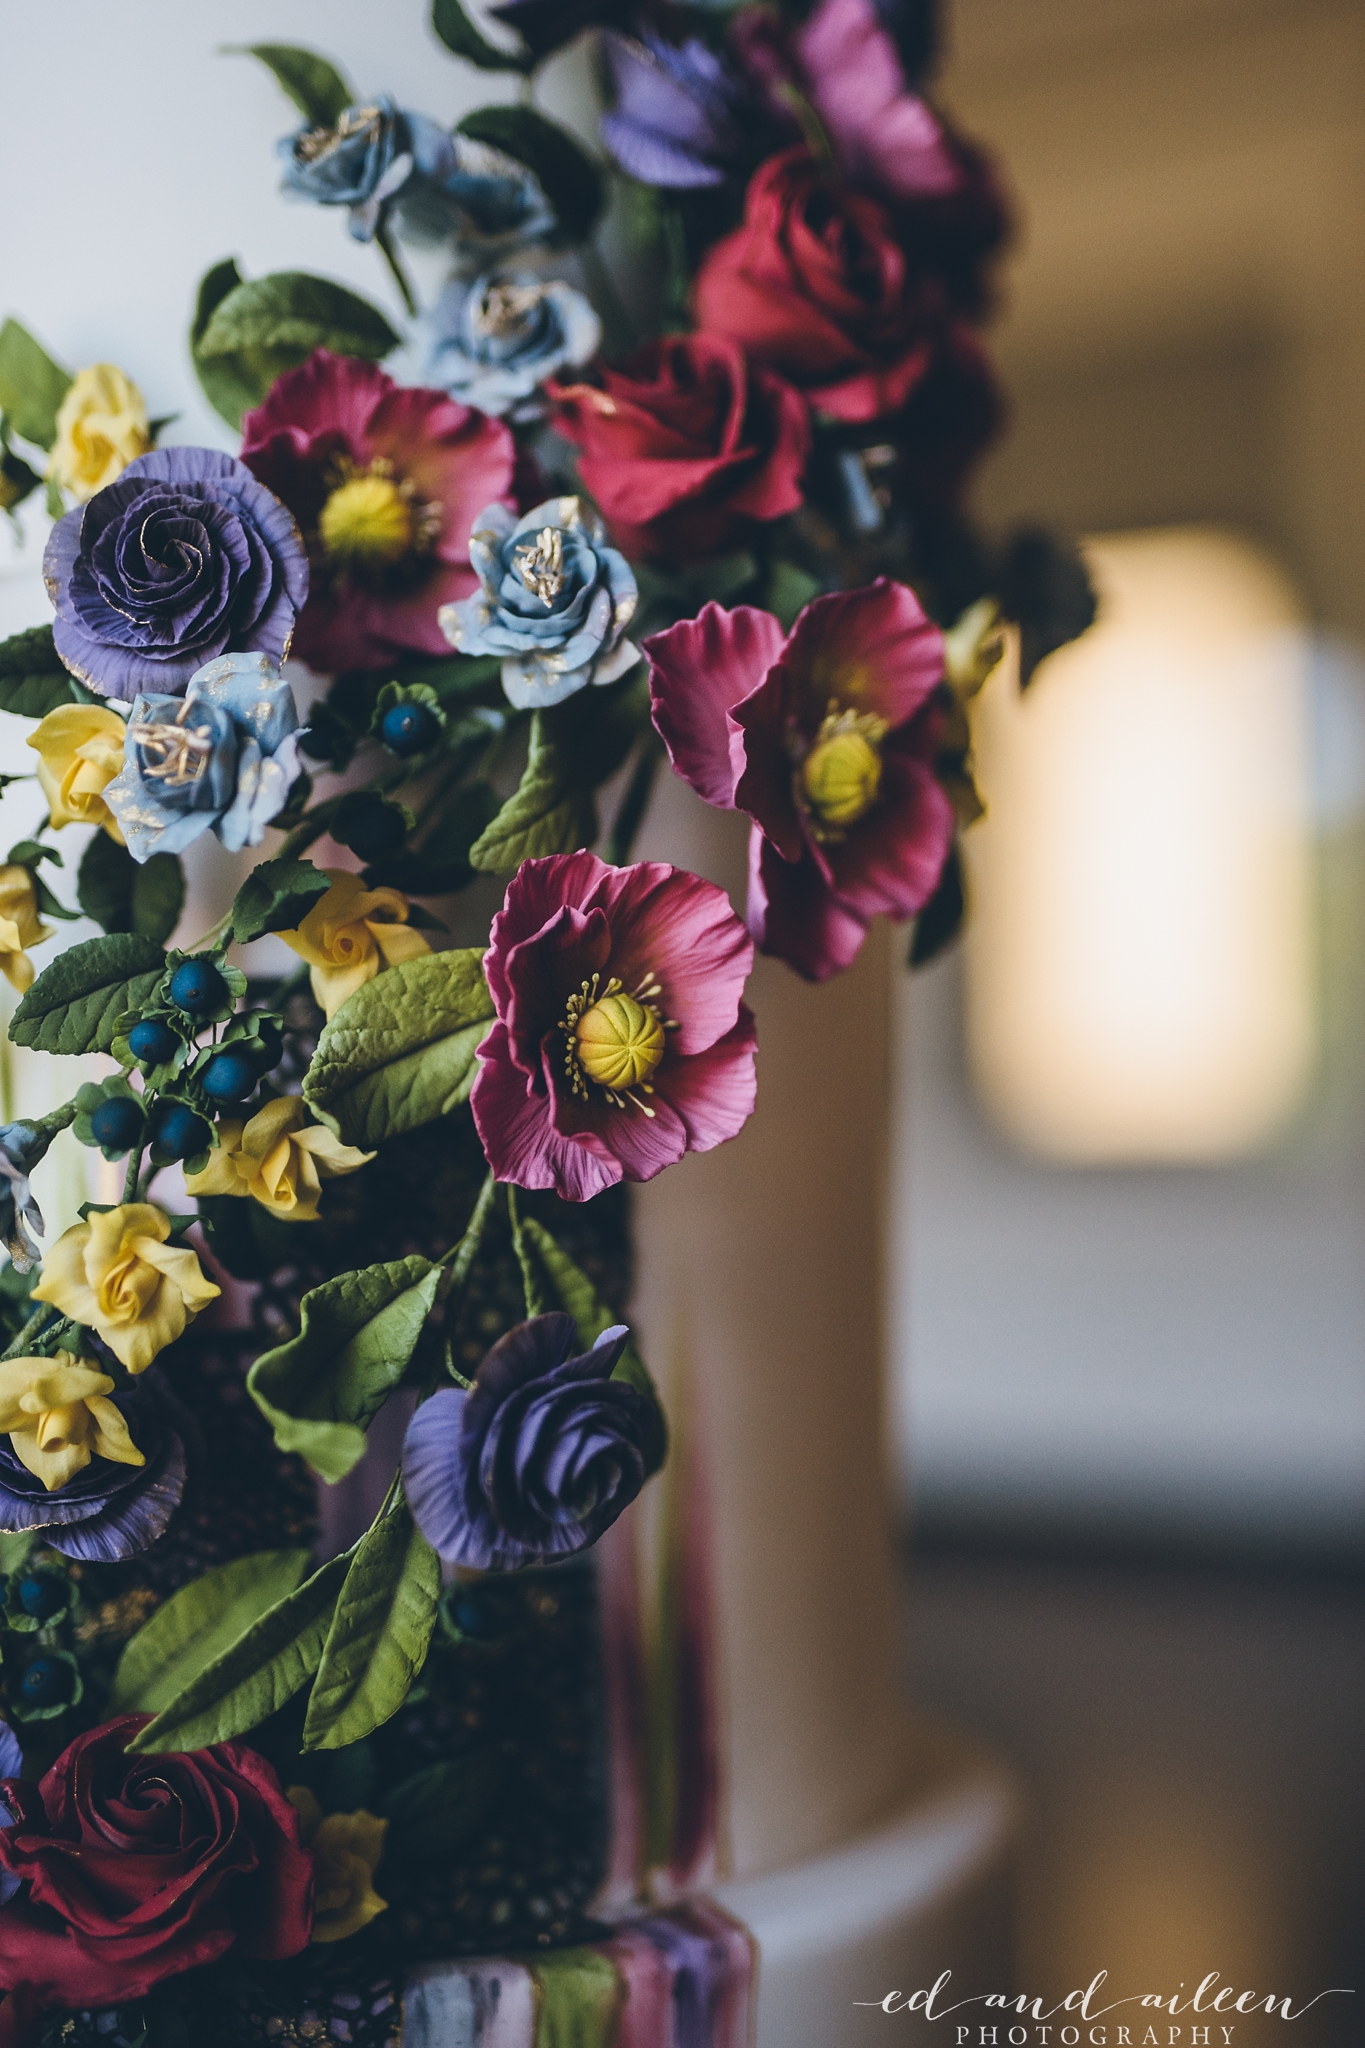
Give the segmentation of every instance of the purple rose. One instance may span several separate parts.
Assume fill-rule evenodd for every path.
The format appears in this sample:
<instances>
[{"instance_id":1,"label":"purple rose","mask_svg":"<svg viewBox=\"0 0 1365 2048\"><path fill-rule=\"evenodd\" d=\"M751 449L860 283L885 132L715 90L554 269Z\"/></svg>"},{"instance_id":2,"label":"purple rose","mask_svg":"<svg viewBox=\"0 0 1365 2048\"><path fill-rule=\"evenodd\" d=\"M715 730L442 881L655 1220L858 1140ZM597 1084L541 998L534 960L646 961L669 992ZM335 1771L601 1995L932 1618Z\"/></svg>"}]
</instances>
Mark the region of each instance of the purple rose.
<instances>
[{"instance_id":1,"label":"purple rose","mask_svg":"<svg viewBox=\"0 0 1365 2048\"><path fill-rule=\"evenodd\" d=\"M162 1535L183 1494L187 1457L175 1423L183 1413L155 1366L116 1390L111 1398L124 1416L132 1442L143 1454L145 1462L136 1467L97 1456L54 1492L17 1457L8 1436L0 1435L0 1530L10 1533L36 1531L46 1546L81 1561L115 1562L143 1552Z\"/></svg>"},{"instance_id":2,"label":"purple rose","mask_svg":"<svg viewBox=\"0 0 1365 2048\"><path fill-rule=\"evenodd\" d=\"M573 1317L554 1312L521 1323L494 1344L478 1368L472 1391L441 1391L419 1408L406 1434L402 1461L404 1486L414 1517L433 1548L448 1562L484 1570L512 1569L569 1555L595 1542L633 1499L662 1459L662 1423L654 1401L626 1382L610 1377L629 1334L624 1326L609 1327L586 1355L570 1356L579 1338Z\"/></svg>"},{"instance_id":3,"label":"purple rose","mask_svg":"<svg viewBox=\"0 0 1365 2048\"><path fill-rule=\"evenodd\" d=\"M674 189L714 186L750 168L761 152L769 125L756 98L723 57L694 36L678 46L645 27L637 40L609 31L603 39L614 92L614 107L599 120L601 139L611 156L629 176L643 183Z\"/></svg>"},{"instance_id":4,"label":"purple rose","mask_svg":"<svg viewBox=\"0 0 1365 2048\"><path fill-rule=\"evenodd\" d=\"M238 460L217 451L177 446L153 451L129 464L116 481L61 519L52 531L44 557L44 578L57 614L53 635L58 656L84 683L106 695L131 700L141 691L178 695L206 662L229 652L263 652L277 668L287 653L296 617L307 597L309 576L305 549L292 515Z\"/></svg>"}]
</instances>

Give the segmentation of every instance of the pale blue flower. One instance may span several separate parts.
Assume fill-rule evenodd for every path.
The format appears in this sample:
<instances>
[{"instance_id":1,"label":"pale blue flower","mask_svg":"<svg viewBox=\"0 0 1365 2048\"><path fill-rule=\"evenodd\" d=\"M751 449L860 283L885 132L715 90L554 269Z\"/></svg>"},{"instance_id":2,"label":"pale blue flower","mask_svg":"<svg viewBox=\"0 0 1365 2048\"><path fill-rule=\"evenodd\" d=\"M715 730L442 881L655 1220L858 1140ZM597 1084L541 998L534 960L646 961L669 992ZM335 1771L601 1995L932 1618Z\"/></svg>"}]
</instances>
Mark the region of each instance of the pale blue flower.
<instances>
[{"instance_id":1,"label":"pale blue flower","mask_svg":"<svg viewBox=\"0 0 1365 2048\"><path fill-rule=\"evenodd\" d=\"M640 659L637 647L624 635L638 604L636 580L625 558L606 541L604 528L575 495L548 500L519 518L497 502L480 513L470 539L470 560L482 588L470 597L442 607L437 617L448 640L464 654L503 656L501 678L508 699L516 709L539 709L561 702L587 685L603 685L619 678Z\"/></svg>"},{"instance_id":2,"label":"pale blue flower","mask_svg":"<svg viewBox=\"0 0 1365 2048\"><path fill-rule=\"evenodd\" d=\"M230 852L259 844L271 819L278 813L298 772L296 729L298 722L292 691L262 654L243 653L222 656L197 670L182 697L141 694L135 699L127 726L123 769L102 794L121 826L130 854L141 863L157 852L179 853L210 828Z\"/></svg>"},{"instance_id":3,"label":"pale blue flower","mask_svg":"<svg viewBox=\"0 0 1365 2048\"><path fill-rule=\"evenodd\" d=\"M543 383L562 370L580 368L596 353L601 341L601 322L585 295L566 284L522 274L508 276L485 273L467 287L453 283L437 302L430 319L431 344L427 368L429 382L488 415L521 421L538 417L545 407L536 395Z\"/></svg>"}]
</instances>

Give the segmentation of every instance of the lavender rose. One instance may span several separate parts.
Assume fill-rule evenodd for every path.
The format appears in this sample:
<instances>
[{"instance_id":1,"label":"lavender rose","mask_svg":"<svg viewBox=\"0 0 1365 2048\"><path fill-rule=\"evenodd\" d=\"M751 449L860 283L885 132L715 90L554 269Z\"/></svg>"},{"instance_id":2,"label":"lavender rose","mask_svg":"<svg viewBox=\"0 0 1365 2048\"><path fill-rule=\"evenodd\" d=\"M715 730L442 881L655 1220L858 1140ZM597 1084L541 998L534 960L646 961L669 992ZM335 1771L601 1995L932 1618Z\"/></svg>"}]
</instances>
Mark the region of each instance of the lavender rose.
<instances>
[{"instance_id":1,"label":"lavender rose","mask_svg":"<svg viewBox=\"0 0 1365 2048\"><path fill-rule=\"evenodd\" d=\"M88 686L108 696L131 700L142 691L179 696L202 665L226 652L261 651L277 666L283 661L308 589L307 555L292 515L238 460L217 451L177 446L153 451L129 464L117 480L56 523L42 564L48 591L57 613L53 635L59 658Z\"/></svg>"},{"instance_id":2,"label":"lavender rose","mask_svg":"<svg viewBox=\"0 0 1365 2048\"><path fill-rule=\"evenodd\" d=\"M180 1431L189 1421L156 1367L113 1391L112 1400L140 1462L113 1461L96 1448L69 1478L35 1472L32 1449L26 1463L10 1434L0 1434L0 1532L37 1532L46 1546L83 1561L114 1562L137 1555L157 1540L164 1532L182 1496L186 1475L186 1454ZM64 1445L71 1436L74 1409L55 1410L46 1440L49 1446L60 1431Z\"/></svg>"},{"instance_id":3,"label":"lavender rose","mask_svg":"<svg viewBox=\"0 0 1365 2048\"><path fill-rule=\"evenodd\" d=\"M402 1460L405 1491L415 1519L432 1546L446 1561L486 1571L511 1569L569 1555L595 1542L633 1499L663 1458L662 1420L651 1398L611 1375L629 1334L624 1326L609 1327L585 1355L571 1356L578 1339L573 1317L554 1312L531 1319L508 1332L483 1358L470 1391L442 1391L419 1408L407 1432Z\"/></svg>"}]
</instances>

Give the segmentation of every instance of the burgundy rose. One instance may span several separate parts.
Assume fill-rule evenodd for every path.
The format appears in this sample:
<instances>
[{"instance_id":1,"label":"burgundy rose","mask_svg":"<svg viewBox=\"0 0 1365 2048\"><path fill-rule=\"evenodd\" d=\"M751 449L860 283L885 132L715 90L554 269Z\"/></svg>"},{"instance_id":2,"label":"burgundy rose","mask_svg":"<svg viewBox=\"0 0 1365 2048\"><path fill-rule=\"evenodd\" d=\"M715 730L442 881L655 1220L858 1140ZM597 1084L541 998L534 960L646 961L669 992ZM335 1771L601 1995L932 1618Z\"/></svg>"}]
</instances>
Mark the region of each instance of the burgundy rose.
<instances>
[{"instance_id":1,"label":"burgundy rose","mask_svg":"<svg viewBox=\"0 0 1365 2048\"><path fill-rule=\"evenodd\" d=\"M717 333L669 336L646 345L619 369L602 369L593 383L550 387L558 427L580 447L580 475L626 554L688 559L713 553L735 542L749 522L774 519L796 509L802 501L800 477L811 446L808 409L800 394L769 369L749 369L737 343Z\"/></svg>"},{"instance_id":2,"label":"burgundy rose","mask_svg":"<svg viewBox=\"0 0 1365 2048\"><path fill-rule=\"evenodd\" d=\"M0 1985L12 1993L23 1987L42 2005L76 2009L140 1998L162 1978L214 1960L231 1950L251 1959L279 1959L299 1953L311 1940L313 1860L299 1844L298 1817L267 1760L245 1745L230 1742L192 1753L132 1757L124 1749L146 1718L129 1715L78 1736L38 1784L16 1778L0 1780L0 1797L15 1818L0 1834L0 1868L26 1886L0 1912Z\"/></svg>"},{"instance_id":3,"label":"burgundy rose","mask_svg":"<svg viewBox=\"0 0 1365 2048\"><path fill-rule=\"evenodd\" d=\"M817 410L847 423L861 423L899 410L927 372L943 325L946 294L936 277L912 270L890 214L880 202L831 179L802 146L771 157L749 182L743 224L711 249L695 281L695 312L699 328L737 341L752 363L777 371L803 391Z\"/></svg>"},{"instance_id":4,"label":"burgundy rose","mask_svg":"<svg viewBox=\"0 0 1365 2048\"><path fill-rule=\"evenodd\" d=\"M478 584L468 558L473 520L490 501L506 499L513 475L514 445L508 428L434 390L398 386L379 366L317 350L301 367L278 378L263 403L243 419L242 462L294 513L308 546L313 575L309 600L300 617L292 652L319 672L384 667L407 651L445 655L449 650L436 619L439 606L468 595Z\"/></svg>"}]
</instances>

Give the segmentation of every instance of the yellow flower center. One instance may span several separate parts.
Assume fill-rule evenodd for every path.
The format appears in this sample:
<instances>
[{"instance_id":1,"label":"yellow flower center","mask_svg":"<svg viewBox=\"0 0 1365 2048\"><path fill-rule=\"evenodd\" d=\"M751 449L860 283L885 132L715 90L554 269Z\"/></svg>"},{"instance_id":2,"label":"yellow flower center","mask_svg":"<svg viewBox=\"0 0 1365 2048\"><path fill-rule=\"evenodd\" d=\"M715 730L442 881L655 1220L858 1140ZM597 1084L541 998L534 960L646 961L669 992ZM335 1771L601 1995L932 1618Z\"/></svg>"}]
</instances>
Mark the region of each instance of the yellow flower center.
<instances>
[{"instance_id":1,"label":"yellow flower center","mask_svg":"<svg viewBox=\"0 0 1365 2048\"><path fill-rule=\"evenodd\" d=\"M324 503L319 518L319 534L326 554L344 568L370 571L395 565L412 547L416 535L412 499L392 477L374 468L367 472L350 476L333 489Z\"/></svg>"},{"instance_id":2,"label":"yellow flower center","mask_svg":"<svg viewBox=\"0 0 1365 2048\"><path fill-rule=\"evenodd\" d=\"M873 715L840 710L832 703L813 744L798 770L799 795L810 816L816 837L836 838L866 814L879 795L882 770L881 744L887 729L885 721Z\"/></svg>"},{"instance_id":3,"label":"yellow flower center","mask_svg":"<svg viewBox=\"0 0 1365 2048\"><path fill-rule=\"evenodd\" d=\"M590 1081L597 1084L616 1108L630 1104L652 1119L654 1112L640 1097L655 1093L650 1079L664 1056L666 1032L672 1023L656 1007L661 987L651 970L633 993L626 993L616 976L601 987L599 975L592 975L569 999L561 1028L567 1040L565 1067L573 1094L588 1099Z\"/></svg>"},{"instance_id":4,"label":"yellow flower center","mask_svg":"<svg viewBox=\"0 0 1365 2048\"><path fill-rule=\"evenodd\" d=\"M575 1036L578 1061L586 1077L613 1091L629 1089L647 1081L659 1064L665 1048L664 1028L658 1014L623 992L604 996L584 1011L578 1021Z\"/></svg>"}]
</instances>

